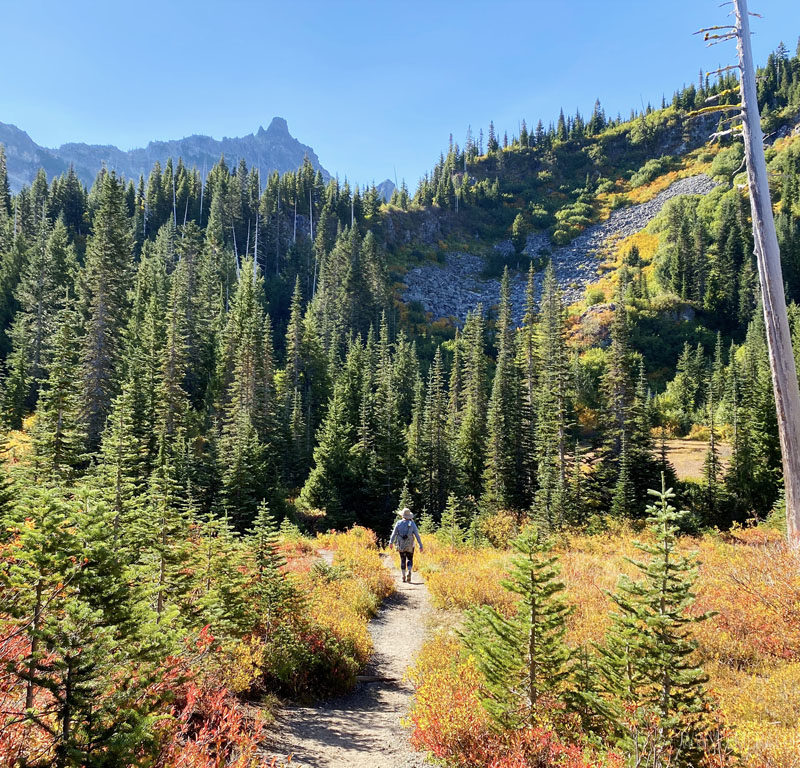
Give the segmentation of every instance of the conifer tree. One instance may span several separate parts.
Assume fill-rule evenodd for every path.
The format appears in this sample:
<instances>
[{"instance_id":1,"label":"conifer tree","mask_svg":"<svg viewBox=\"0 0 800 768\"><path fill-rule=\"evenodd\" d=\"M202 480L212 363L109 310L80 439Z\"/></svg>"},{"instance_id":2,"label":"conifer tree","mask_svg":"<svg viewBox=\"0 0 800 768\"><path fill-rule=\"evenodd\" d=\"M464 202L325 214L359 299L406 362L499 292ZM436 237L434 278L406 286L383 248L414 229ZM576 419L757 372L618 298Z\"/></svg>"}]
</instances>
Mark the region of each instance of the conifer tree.
<instances>
[{"instance_id":1,"label":"conifer tree","mask_svg":"<svg viewBox=\"0 0 800 768\"><path fill-rule=\"evenodd\" d=\"M68 297L63 309L59 312L56 329L50 353L51 362L38 404L33 440L36 465L44 477L60 480L71 479L79 468L83 460L86 437L82 417L80 378L80 345L76 330L80 321Z\"/></svg>"},{"instance_id":2,"label":"conifer tree","mask_svg":"<svg viewBox=\"0 0 800 768\"><path fill-rule=\"evenodd\" d=\"M463 410L454 446L454 459L460 486L465 495L477 500L481 497L483 486L483 472L485 464L486 429L486 374L485 333L482 306L478 305L474 312L470 313L465 324L463 337L465 346Z\"/></svg>"},{"instance_id":3,"label":"conifer tree","mask_svg":"<svg viewBox=\"0 0 800 768\"><path fill-rule=\"evenodd\" d=\"M436 532L437 539L443 544L456 549L464 544L464 532L460 522L460 509L455 495L451 493L448 497L446 506L442 514L440 522Z\"/></svg>"},{"instance_id":4,"label":"conifer tree","mask_svg":"<svg viewBox=\"0 0 800 768\"><path fill-rule=\"evenodd\" d=\"M497 362L487 418L487 458L484 478L484 493L487 503L494 508L519 509L522 500L520 485L520 431L519 414L520 383L513 342L509 272L506 267L501 284L500 306L497 324L498 348Z\"/></svg>"},{"instance_id":5,"label":"conifer tree","mask_svg":"<svg viewBox=\"0 0 800 768\"><path fill-rule=\"evenodd\" d=\"M0 144L0 207L4 210L6 214L10 216L12 212L11 199L11 194L7 170L7 160L4 145Z\"/></svg>"},{"instance_id":6,"label":"conifer tree","mask_svg":"<svg viewBox=\"0 0 800 768\"><path fill-rule=\"evenodd\" d=\"M383 514L388 515L393 508L402 478L401 465L404 449L404 438L400 421L394 369L390 346L388 325L384 314L381 322L377 353L377 365L375 370L374 409L375 419L374 430L375 458L375 473L374 477Z\"/></svg>"},{"instance_id":7,"label":"conifer tree","mask_svg":"<svg viewBox=\"0 0 800 768\"><path fill-rule=\"evenodd\" d=\"M229 639L239 638L255 626L258 619L256 612L258 607L247 596L249 574L247 567L246 550L236 532L231 526L226 515L211 517L200 526L200 536L193 594L199 596L196 603L198 621L209 625L215 636Z\"/></svg>"},{"instance_id":8,"label":"conifer tree","mask_svg":"<svg viewBox=\"0 0 800 768\"><path fill-rule=\"evenodd\" d=\"M649 556L649 561L635 563L641 577L637 582L622 576L613 597L617 609L599 659L604 690L613 714L609 724L625 753L635 760L645 753L662 762L669 759L671 765L687 768L699 765L703 746L699 737L708 732L706 679L696 657L696 644L690 634L691 626L706 619L708 615L691 613L694 598L692 587L697 577L692 555L680 555L677 537L679 526L686 513L678 513L670 503L674 493L664 485L661 492L650 491L658 500L648 508L649 521L655 540L654 544L637 543L637 548Z\"/></svg>"},{"instance_id":9,"label":"conifer tree","mask_svg":"<svg viewBox=\"0 0 800 768\"><path fill-rule=\"evenodd\" d=\"M279 548L281 539L277 523L266 502L262 501L259 506L250 531L248 541L252 554L256 577L250 588L250 592L258 605L259 621L268 636L274 629L288 603L294 596L292 585L287 582L283 571L286 561Z\"/></svg>"},{"instance_id":10,"label":"conifer tree","mask_svg":"<svg viewBox=\"0 0 800 768\"><path fill-rule=\"evenodd\" d=\"M18 500L18 496L15 479L9 471L7 467L9 447L6 435L0 431L0 526L4 526L4 521L13 513L16 504ZM7 532L0 532L0 542L4 542Z\"/></svg>"},{"instance_id":11,"label":"conifer tree","mask_svg":"<svg viewBox=\"0 0 800 768\"><path fill-rule=\"evenodd\" d=\"M75 261L74 250L68 245L66 228L61 220L53 227L47 217L43 216L39 221L35 240L29 252L15 293L19 309L9 332L13 346L8 366L13 373L7 388L18 393L13 422L19 424L24 411L29 411L35 406L41 384L45 376L48 363L48 347L56 327L56 320ZM22 381L15 381L16 376L22 376Z\"/></svg>"},{"instance_id":12,"label":"conifer tree","mask_svg":"<svg viewBox=\"0 0 800 768\"><path fill-rule=\"evenodd\" d=\"M466 645L475 656L484 681L481 693L483 704L500 728L515 728L538 725L548 717L548 710L563 697L568 668L569 652L564 642L565 622L570 610L560 593L565 589L558 579L557 557L551 555L549 545L541 540L535 529L529 528L511 543L518 554L513 558L508 578L502 582L504 588L519 595L521 599L519 609L513 617L506 618L491 606L484 606L468 612L463 638Z\"/></svg>"},{"instance_id":13,"label":"conifer tree","mask_svg":"<svg viewBox=\"0 0 800 768\"><path fill-rule=\"evenodd\" d=\"M537 358L541 372L539 376L536 397L536 413L535 446L538 463L536 474L538 478L538 489L535 502L535 511L546 525L559 527L563 522L564 508L567 480L566 476L567 428L569 409L569 365L567 354L562 301L553 266L549 264L545 275L537 337Z\"/></svg>"},{"instance_id":14,"label":"conifer tree","mask_svg":"<svg viewBox=\"0 0 800 768\"><path fill-rule=\"evenodd\" d=\"M423 510L434 519L438 521L444 510L451 485L451 457L447 424L447 398L445 390L441 347L437 347L433 363L430 369L424 404L422 427L422 439L419 472L420 472L419 485Z\"/></svg>"},{"instance_id":15,"label":"conifer tree","mask_svg":"<svg viewBox=\"0 0 800 768\"><path fill-rule=\"evenodd\" d=\"M144 696L164 653L170 650L165 634L157 633L144 612L141 592L125 573L126 564L115 549L110 510L83 493L67 502L55 491L33 487L21 502L16 530L18 545L1 574L0 611L18 621L28 641L26 652L9 663L6 670L26 687L26 710L24 714L54 751L52 763L56 768L78 765L131 764L140 756L148 722L161 703L157 696Z\"/></svg>"},{"instance_id":16,"label":"conifer tree","mask_svg":"<svg viewBox=\"0 0 800 768\"><path fill-rule=\"evenodd\" d=\"M314 451L314 466L302 489L300 498L307 507L325 510L327 523L332 528L343 528L355 522L355 511L349 503L358 480L353 475L353 464L350 447L354 444L355 429L348 418L345 396L346 392L344 382L340 379L337 383L325 418L321 427L317 446Z\"/></svg>"},{"instance_id":17,"label":"conifer tree","mask_svg":"<svg viewBox=\"0 0 800 768\"><path fill-rule=\"evenodd\" d=\"M192 586L190 578L189 529L189 520L176 469L166 444L166 434L162 431L156 467L150 477L146 495L142 498L136 515L130 522L125 533L130 548L137 553L134 567L140 575L155 613L156 624L173 625L183 611L177 611L185 601Z\"/></svg>"},{"instance_id":18,"label":"conifer tree","mask_svg":"<svg viewBox=\"0 0 800 768\"><path fill-rule=\"evenodd\" d=\"M304 478L307 465L307 430L311 427L306 422L304 396L303 333L302 298L299 275L296 279L290 307L290 315L286 335L286 364L284 373L283 422L285 426L285 443L286 447L284 475L288 485L293 488Z\"/></svg>"},{"instance_id":19,"label":"conifer tree","mask_svg":"<svg viewBox=\"0 0 800 768\"><path fill-rule=\"evenodd\" d=\"M525 497L527 501L533 500L537 485L537 475L538 457L536 443L536 423L540 361L538 357L539 347L537 340L538 312L537 314L535 272L532 261L528 271L525 305L525 314L518 338L518 355L521 375L522 395L520 407L520 416L522 467Z\"/></svg>"},{"instance_id":20,"label":"conifer tree","mask_svg":"<svg viewBox=\"0 0 800 768\"><path fill-rule=\"evenodd\" d=\"M113 172L105 174L100 191L99 206L95 214L92 234L88 241L86 260L81 278L83 309L86 319L82 354L85 416L89 449L97 447L117 389L121 353L120 332L123 326L132 242L125 206L123 185Z\"/></svg>"}]
</instances>

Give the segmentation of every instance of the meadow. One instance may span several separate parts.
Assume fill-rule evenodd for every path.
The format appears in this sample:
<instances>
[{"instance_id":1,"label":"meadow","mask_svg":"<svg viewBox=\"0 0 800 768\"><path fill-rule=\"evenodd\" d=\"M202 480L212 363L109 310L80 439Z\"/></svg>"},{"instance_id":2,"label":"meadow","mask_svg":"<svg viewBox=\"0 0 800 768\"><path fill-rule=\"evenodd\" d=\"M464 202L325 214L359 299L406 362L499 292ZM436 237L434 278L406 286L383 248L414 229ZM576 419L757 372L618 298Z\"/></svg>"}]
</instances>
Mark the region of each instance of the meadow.
<instances>
[{"instance_id":1,"label":"meadow","mask_svg":"<svg viewBox=\"0 0 800 768\"><path fill-rule=\"evenodd\" d=\"M782 533L767 525L680 539L681 552L696 552L699 568L693 613L712 613L708 620L692 625L697 659L708 676L707 689L726 740L722 752L709 747L707 766L739 765L743 768L795 768L800 765L800 553L787 548ZM562 739L546 728L499 734L480 702L481 680L474 659L465 649L459 637L464 611L480 605L493 605L502 615L514 615L517 597L500 585L512 556L491 546L471 547L431 535L425 539L426 552L421 567L441 619L427 643L413 673L418 698L411 719L414 743L456 767L483 764L501 768L530 764L532 753L542 757L535 765L614 766L626 764L622 757L588 738ZM649 539L649 533L621 525L598 536L567 532L558 536L555 547L567 601L573 609L567 620L566 642L574 653L603 644L614 606L610 597L621 575L635 576L631 559L641 558L632 541ZM534 751L517 743L526 738L537 743Z\"/></svg>"}]
</instances>

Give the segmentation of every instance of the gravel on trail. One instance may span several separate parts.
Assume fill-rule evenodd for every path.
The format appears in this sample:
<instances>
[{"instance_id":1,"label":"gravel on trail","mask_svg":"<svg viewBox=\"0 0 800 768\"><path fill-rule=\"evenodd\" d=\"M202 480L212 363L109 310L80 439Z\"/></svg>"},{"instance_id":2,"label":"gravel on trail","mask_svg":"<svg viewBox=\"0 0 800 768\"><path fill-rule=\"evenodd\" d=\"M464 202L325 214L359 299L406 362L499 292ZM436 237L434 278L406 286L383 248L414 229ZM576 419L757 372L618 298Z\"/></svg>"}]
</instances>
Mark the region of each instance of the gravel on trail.
<instances>
[{"instance_id":1,"label":"gravel on trail","mask_svg":"<svg viewBox=\"0 0 800 768\"><path fill-rule=\"evenodd\" d=\"M424 639L430 605L428 591L419 574L414 572L412 584L402 583L391 555L384 555L384 565L392 571L396 584L396 592L384 601L376 617L370 622L369 629L374 645L374 654L355 689L348 695L310 707L287 707L280 711L274 729L275 736L269 755L284 758L291 754L291 768L425 768L429 766L423 755L414 751L409 744L409 730L401 723L411 707L413 687L406 677L406 671L413 663Z\"/></svg>"}]
</instances>

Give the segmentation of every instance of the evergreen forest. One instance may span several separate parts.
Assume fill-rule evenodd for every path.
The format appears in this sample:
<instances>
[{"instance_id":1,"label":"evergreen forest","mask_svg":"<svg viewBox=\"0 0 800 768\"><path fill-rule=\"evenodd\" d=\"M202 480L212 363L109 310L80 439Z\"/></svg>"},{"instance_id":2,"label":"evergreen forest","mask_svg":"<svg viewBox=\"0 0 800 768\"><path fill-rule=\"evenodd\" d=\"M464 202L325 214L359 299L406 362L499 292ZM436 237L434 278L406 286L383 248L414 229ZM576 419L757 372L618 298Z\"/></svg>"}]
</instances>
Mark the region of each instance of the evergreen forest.
<instances>
[{"instance_id":1,"label":"evergreen forest","mask_svg":"<svg viewBox=\"0 0 800 768\"><path fill-rule=\"evenodd\" d=\"M412 193L403 182L386 202L376 188L323 177L308 161L294 172L268 175L223 157L205 176L178 157L134 180L103 168L87 190L72 171L11 192L0 145L0 763L24 768L88 766L243 767L283 764L265 750L277 701L310 702L351 689L373 651L366 624L394 587L379 554L402 507L412 509L430 553L425 577L437 607L460 613L458 631L427 640L414 674L413 745L452 766L789 766L752 736L731 736L738 713L721 723L707 679L747 691L743 669L768 677L780 659L786 686L800 681L797 563L783 546L781 456L741 144L704 106L738 102L736 76L701 74L698 82L625 117L606 115L598 100L590 117L565 115L501 136L494 124L450 143ZM800 371L800 56L781 44L759 70L758 91L789 312ZM548 251L528 249L529 236L563 246L613 211L650 200L676 180L702 173L717 183L710 193L673 197L647 227L611 244L597 259L598 275L578 301L567 300ZM475 305L463 321L436 319L402 295L404 274L449 252L475 252L502 286L496 306ZM700 571L687 541L722 570L742 557L734 578L755 607L734 609L730 583ZM776 615L760 590L775 574L747 554L771 547L785 583ZM522 319L514 319L512 281L528 282ZM693 474L676 465L677 449L688 444L699 458ZM593 567L603 572L593 592L582 580ZM333 565L317 557L318 550L334 551ZM449 724L435 705L448 700Z\"/></svg>"}]
</instances>

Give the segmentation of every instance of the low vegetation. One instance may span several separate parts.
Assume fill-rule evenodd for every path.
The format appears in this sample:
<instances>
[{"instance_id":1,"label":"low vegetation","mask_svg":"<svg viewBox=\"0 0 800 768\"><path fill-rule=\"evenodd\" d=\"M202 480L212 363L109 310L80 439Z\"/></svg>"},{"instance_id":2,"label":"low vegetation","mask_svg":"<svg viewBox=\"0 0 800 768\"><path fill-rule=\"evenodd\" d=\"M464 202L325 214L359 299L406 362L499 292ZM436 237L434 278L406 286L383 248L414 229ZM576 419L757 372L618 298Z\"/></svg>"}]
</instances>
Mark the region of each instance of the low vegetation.
<instances>
[{"instance_id":1,"label":"low vegetation","mask_svg":"<svg viewBox=\"0 0 800 768\"><path fill-rule=\"evenodd\" d=\"M797 553L788 549L779 530L767 525L675 539L670 571L684 596L675 602L673 641L686 647L672 649L688 668L697 697L693 704L676 704L673 714L687 736L698 717L708 718L699 756L683 757L648 713L647 685L639 681L634 698L620 700L613 666L620 661L614 643L642 643L645 592L663 558L663 534L651 523L648 529L633 531L626 527L597 536L572 531L556 537L540 557L540 569L550 562L549 589L541 589L542 600L558 598L566 607L557 622L564 630L550 641L566 674L553 690L554 675L541 712L527 723L496 723L497 702L492 692L501 681L486 660L506 658L505 669L514 669L494 639L483 648L474 639L475 616L489 620L489 635L514 639L513 623L530 612L530 597L521 596L518 576L507 576L519 554L469 542L466 531L455 545L452 532L427 536L423 572L436 605L451 616L454 628L441 629L429 639L413 672L418 697L411 717L414 743L455 765L519 766L534 764L582 766L648 765L739 766L746 768L787 768L798 765L800 695L796 683L800 665L797 608L800 603L800 561ZM531 706L527 687L505 686L506 704ZM637 632L627 636L626 614L634 618ZM610 727L610 720L630 728L625 734ZM651 750L650 756L637 764L636 752ZM531 659L529 647L518 651L518 658ZM644 549L646 568L635 566ZM696 581L691 588L693 560L697 564ZM540 632L548 626L540 613ZM614 709L622 704L625 715Z\"/></svg>"}]
</instances>

